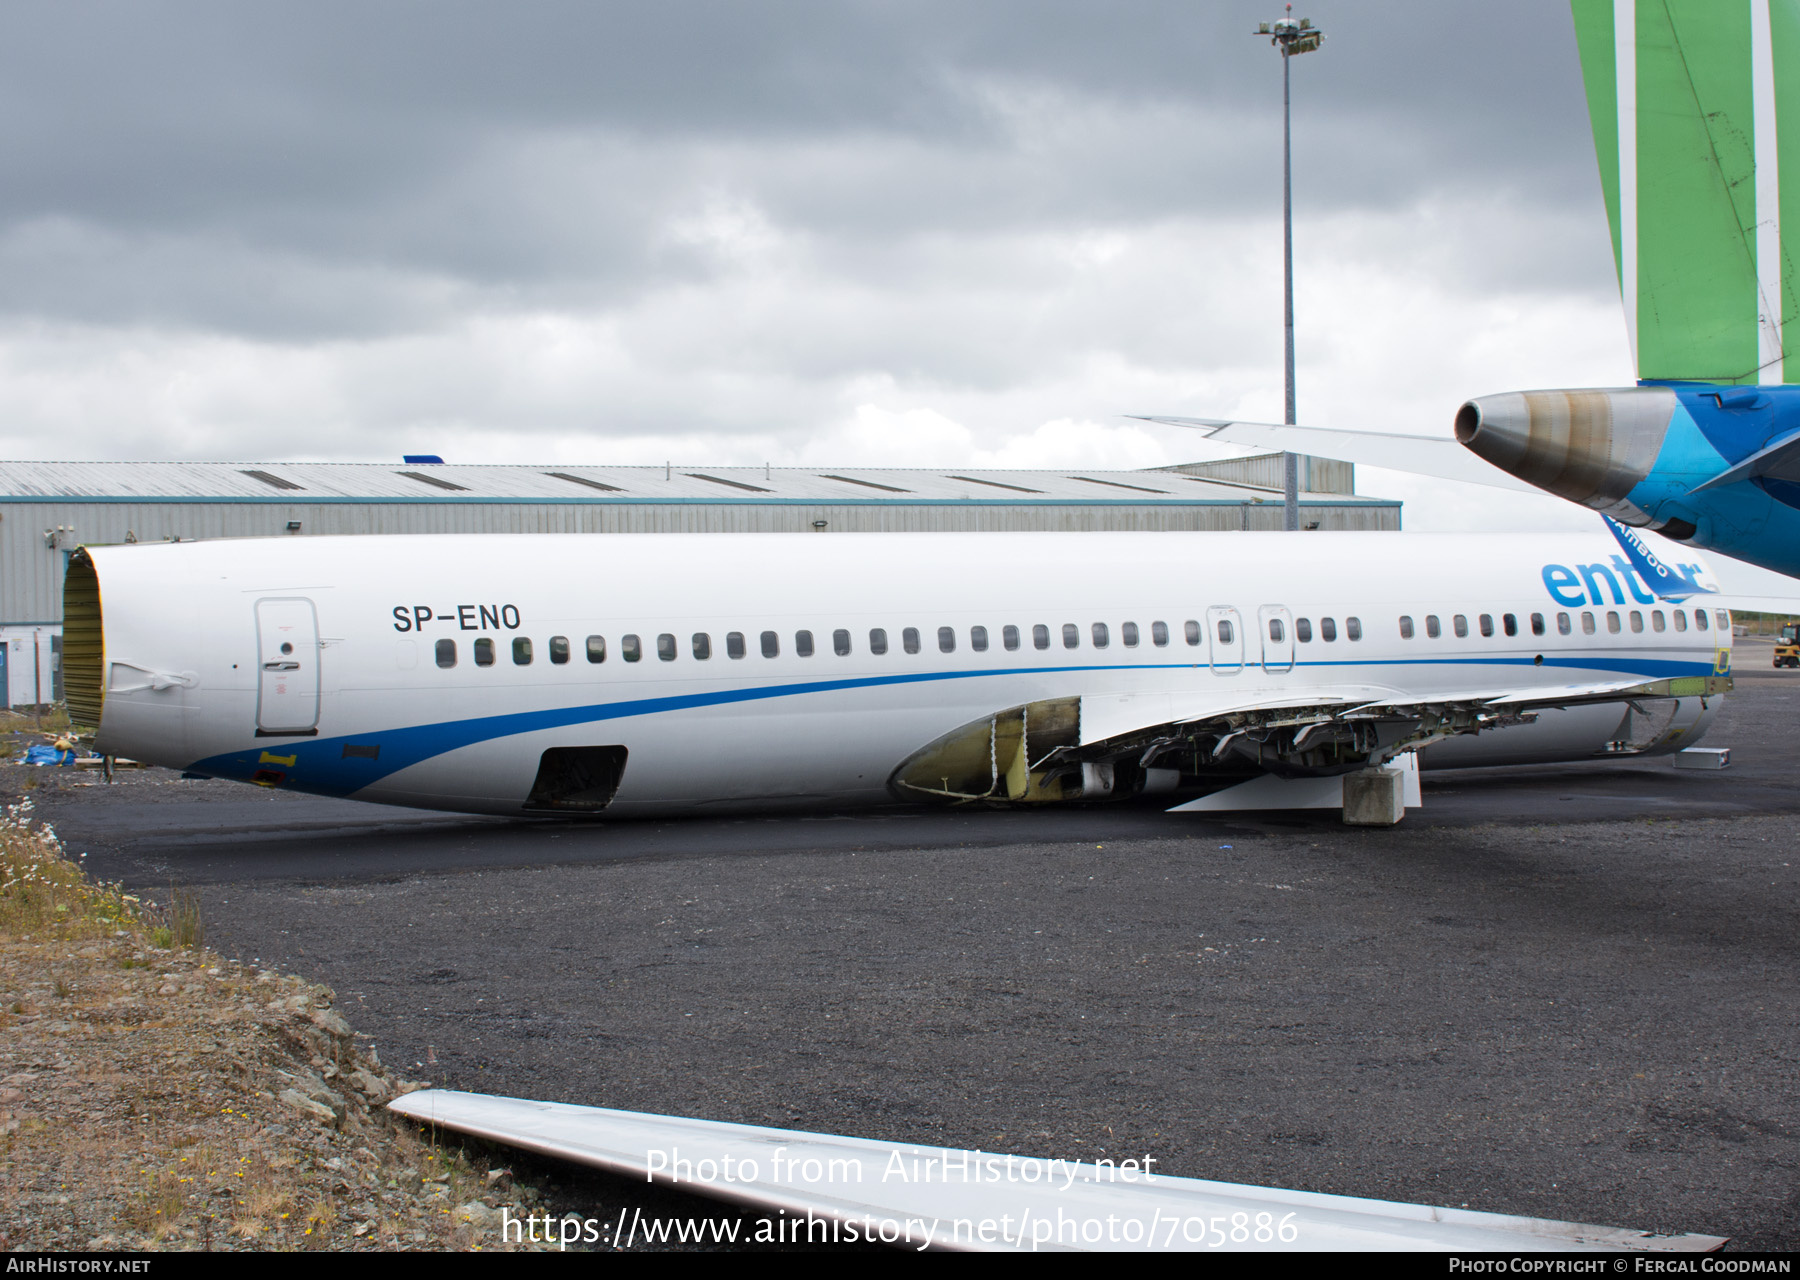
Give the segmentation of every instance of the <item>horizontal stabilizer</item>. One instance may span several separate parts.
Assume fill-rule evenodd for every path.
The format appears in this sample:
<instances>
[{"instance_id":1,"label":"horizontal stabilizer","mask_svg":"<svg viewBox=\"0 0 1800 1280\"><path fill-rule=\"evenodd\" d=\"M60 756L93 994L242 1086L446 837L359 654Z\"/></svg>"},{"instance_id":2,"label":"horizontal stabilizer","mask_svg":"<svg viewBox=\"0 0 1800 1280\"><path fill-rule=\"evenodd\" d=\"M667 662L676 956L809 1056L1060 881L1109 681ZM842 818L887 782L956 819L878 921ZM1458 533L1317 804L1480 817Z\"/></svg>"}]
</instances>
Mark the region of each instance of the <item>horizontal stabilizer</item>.
<instances>
[{"instance_id":1,"label":"horizontal stabilizer","mask_svg":"<svg viewBox=\"0 0 1800 1280\"><path fill-rule=\"evenodd\" d=\"M912 1249L1174 1251L1487 1251L1508 1253L1583 1250L1713 1251L1726 1242L1718 1237L1659 1234L1514 1216L1173 1177L1139 1159L1087 1163L926 1146L430 1089L391 1102L391 1109L419 1121L706 1196L786 1212L800 1221L770 1222L801 1233L776 1243L797 1243L814 1218L842 1224L830 1240L847 1244L871 1239ZM1260 1224L1260 1232L1232 1233L1232 1222Z\"/></svg>"},{"instance_id":2,"label":"horizontal stabilizer","mask_svg":"<svg viewBox=\"0 0 1800 1280\"><path fill-rule=\"evenodd\" d=\"M1522 492L1538 492L1537 488L1491 465L1458 444L1454 438L1353 431L1216 419L1139 415L1139 420L1200 430L1217 442L1261 449L1286 451Z\"/></svg>"}]
</instances>

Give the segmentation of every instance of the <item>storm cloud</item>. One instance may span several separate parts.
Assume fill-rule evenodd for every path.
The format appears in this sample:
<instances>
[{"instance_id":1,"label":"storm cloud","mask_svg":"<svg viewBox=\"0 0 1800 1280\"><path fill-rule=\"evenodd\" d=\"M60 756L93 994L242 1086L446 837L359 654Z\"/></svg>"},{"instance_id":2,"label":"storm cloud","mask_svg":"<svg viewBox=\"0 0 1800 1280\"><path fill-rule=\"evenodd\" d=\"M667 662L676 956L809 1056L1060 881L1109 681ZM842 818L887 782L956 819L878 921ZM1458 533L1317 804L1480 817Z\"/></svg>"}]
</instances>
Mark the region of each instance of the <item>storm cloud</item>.
<instances>
[{"instance_id":1,"label":"storm cloud","mask_svg":"<svg viewBox=\"0 0 1800 1280\"><path fill-rule=\"evenodd\" d=\"M0 18L0 442L12 457L384 459L423 449L460 461L1156 464L1199 452L1174 431L1124 422L1130 411L1280 417L1280 58L1250 31L1279 5L1146 0L1121 3L435 3L13 5ZM1551 0L1506 5L1323 1L1300 9L1329 33L1324 49L1294 62L1301 417L1320 424L1441 432L1464 396L1518 386L1615 382L1631 378L1567 5Z\"/></svg>"}]
</instances>

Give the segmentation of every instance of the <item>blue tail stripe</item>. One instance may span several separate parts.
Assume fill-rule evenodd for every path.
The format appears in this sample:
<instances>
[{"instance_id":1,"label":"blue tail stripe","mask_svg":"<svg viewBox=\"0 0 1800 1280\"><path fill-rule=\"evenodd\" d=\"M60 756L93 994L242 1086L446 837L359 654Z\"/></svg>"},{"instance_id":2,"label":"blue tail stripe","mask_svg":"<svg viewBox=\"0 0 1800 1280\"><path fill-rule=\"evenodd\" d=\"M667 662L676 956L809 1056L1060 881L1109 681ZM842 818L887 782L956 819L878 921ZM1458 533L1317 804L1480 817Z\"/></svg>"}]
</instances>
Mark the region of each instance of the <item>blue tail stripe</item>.
<instances>
[{"instance_id":1,"label":"blue tail stripe","mask_svg":"<svg viewBox=\"0 0 1800 1280\"><path fill-rule=\"evenodd\" d=\"M1640 536L1609 516L1603 514L1602 519L1624 551L1630 565L1657 596L1666 601L1679 603L1696 594L1717 594L1713 589L1700 586L1691 571L1680 575L1657 558Z\"/></svg>"}]
</instances>

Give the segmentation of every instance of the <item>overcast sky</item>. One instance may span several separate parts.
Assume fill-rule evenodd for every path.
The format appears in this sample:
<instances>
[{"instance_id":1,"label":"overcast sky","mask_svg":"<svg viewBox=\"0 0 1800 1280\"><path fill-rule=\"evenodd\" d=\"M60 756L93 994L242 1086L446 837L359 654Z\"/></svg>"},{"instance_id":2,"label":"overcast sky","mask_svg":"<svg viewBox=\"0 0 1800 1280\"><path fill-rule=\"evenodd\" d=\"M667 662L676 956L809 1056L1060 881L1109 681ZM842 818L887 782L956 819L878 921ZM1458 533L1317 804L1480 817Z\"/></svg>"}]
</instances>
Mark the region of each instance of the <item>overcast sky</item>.
<instances>
[{"instance_id":1,"label":"overcast sky","mask_svg":"<svg viewBox=\"0 0 1800 1280\"><path fill-rule=\"evenodd\" d=\"M1281 6L1228 0L539 3L130 3L6 6L0 21L0 453L13 458L382 459L433 451L451 461L1045 466L1152 465L1211 455L1178 430L1125 423L1130 412L1281 418L1280 57L1250 30ZM1629 383L1629 360L1566 0L1322 0L1299 9L1329 33L1324 49L1294 62L1299 405L1303 423L1444 434L1462 398L1512 388ZM1466 527L1489 512L1583 528L1590 519L1547 498L1476 504L1372 471L1363 487L1409 500L1408 527Z\"/></svg>"}]
</instances>

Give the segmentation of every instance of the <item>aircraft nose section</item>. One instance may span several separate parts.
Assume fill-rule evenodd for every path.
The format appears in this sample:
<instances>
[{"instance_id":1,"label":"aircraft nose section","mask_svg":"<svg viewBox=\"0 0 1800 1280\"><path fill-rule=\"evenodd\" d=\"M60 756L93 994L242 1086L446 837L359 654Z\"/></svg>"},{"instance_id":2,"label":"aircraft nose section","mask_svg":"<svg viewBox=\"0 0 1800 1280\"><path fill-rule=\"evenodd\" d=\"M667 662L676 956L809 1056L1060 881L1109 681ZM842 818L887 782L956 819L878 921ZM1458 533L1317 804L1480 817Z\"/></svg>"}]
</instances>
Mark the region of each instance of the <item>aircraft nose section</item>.
<instances>
[{"instance_id":1,"label":"aircraft nose section","mask_svg":"<svg viewBox=\"0 0 1800 1280\"><path fill-rule=\"evenodd\" d=\"M1454 427L1458 441L1485 460L1515 476L1560 497L1612 515L1626 523L1641 524L1647 518L1624 499L1653 469L1678 400L1666 386L1604 390L1563 390L1520 392L1481 397L1468 401L1458 411Z\"/></svg>"}]
</instances>

